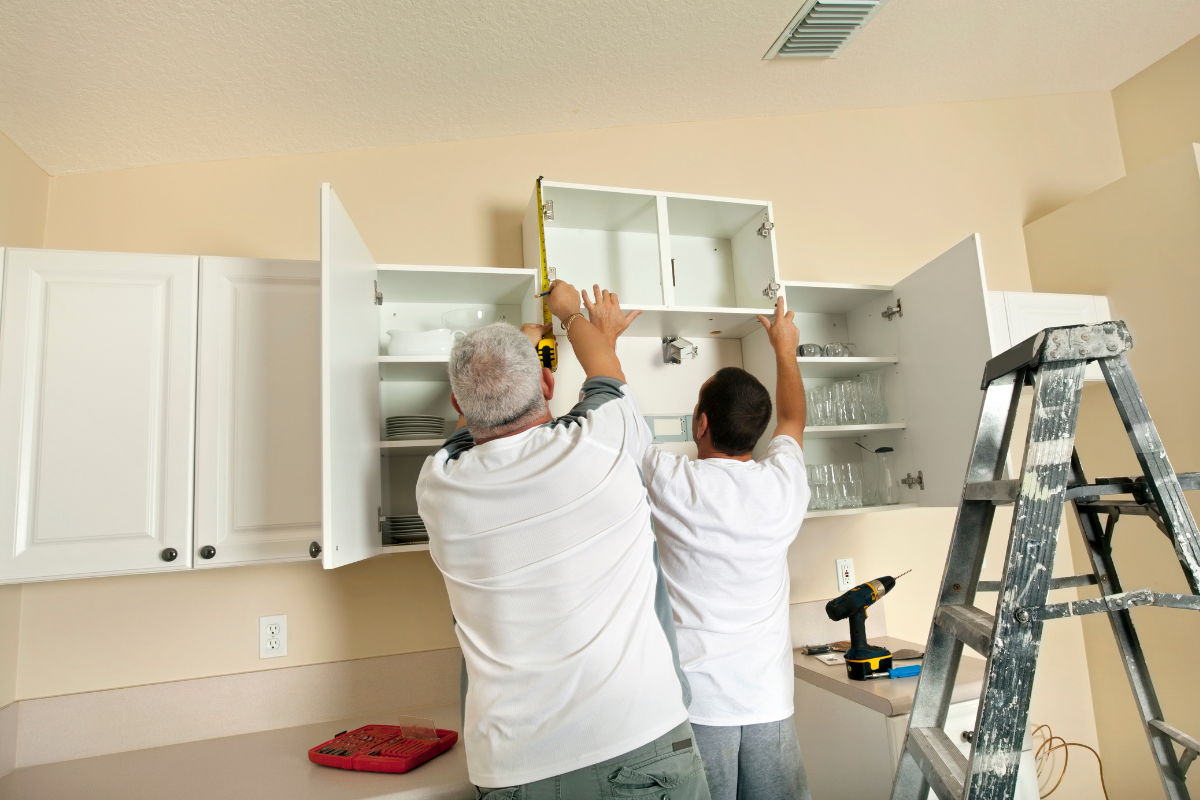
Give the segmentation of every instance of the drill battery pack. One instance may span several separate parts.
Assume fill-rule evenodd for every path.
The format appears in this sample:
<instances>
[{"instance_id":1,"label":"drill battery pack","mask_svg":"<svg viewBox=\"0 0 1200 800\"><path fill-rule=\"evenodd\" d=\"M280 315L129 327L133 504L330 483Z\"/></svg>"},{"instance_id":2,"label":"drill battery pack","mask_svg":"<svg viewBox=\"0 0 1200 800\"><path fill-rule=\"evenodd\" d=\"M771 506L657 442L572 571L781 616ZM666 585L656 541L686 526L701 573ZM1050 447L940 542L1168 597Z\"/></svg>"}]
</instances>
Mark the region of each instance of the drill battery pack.
<instances>
[{"instance_id":1,"label":"drill battery pack","mask_svg":"<svg viewBox=\"0 0 1200 800\"><path fill-rule=\"evenodd\" d=\"M892 669L893 663L892 653L883 647L868 646L860 648L852 648L846 653L845 662L849 678L853 680L864 681L879 673L887 673Z\"/></svg>"}]
</instances>

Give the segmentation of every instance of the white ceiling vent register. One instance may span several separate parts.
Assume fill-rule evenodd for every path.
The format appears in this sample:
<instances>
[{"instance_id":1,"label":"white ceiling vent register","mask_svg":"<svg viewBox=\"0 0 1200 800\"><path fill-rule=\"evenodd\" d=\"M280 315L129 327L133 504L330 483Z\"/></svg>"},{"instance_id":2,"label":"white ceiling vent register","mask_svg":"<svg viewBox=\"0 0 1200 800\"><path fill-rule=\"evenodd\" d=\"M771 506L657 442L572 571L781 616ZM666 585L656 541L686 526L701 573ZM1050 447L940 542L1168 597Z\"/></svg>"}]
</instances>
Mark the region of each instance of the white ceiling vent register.
<instances>
[{"instance_id":1,"label":"white ceiling vent register","mask_svg":"<svg viewBox=\"0 0 1200 800\"><path fill-rule=\"evenodd\" d=\"M834 58L866 24L884 4L887 0L807 0L799 11L763 58L788 57Z\"/></svg>"}]
</instances>

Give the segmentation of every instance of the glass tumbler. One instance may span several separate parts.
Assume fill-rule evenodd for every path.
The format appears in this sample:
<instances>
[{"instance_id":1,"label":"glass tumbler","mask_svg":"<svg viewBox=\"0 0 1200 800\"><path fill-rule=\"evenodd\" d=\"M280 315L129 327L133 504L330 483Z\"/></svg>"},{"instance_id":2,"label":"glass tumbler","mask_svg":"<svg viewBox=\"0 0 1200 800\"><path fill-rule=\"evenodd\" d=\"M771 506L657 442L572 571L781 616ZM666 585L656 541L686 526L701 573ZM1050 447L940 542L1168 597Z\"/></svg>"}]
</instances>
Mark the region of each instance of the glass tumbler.
<instances>
[{"instance_id":1,"label":"glass tumbler","mask_svg":"<svg viewBox=\"0 0 1200 800\"><path fill-rule=\"evenodd\" d=\"M883 397L883 386L884 370L861 373L856 379L860 386L860 392L865 415L865 422L869 424L879 424L887 422L887 413Z\"/></svg>"},{"instance_id":2,"label":"glass tumbler","mask_svg":"<svg viewBox=\"0 0 1200 800\"><path fill-rule=\"evenodd\" d=\"M824 347L824 356L829 357L846 357L853 356L856 345L852 343L833 342L828 344Z\"/></svg>"},{"instance_id":3,"label":"glass tumbler","mask_svg":"<svg viewBox=\"0 0 1200 800\"><path fill-rule=\"evenodd\" d=\"M860 390L861 384L856 381L843 381L834 385L837 396L836 403L836 424L843 425L856 425L865 423L865 413Z\"/></svg>"}]
</instances>

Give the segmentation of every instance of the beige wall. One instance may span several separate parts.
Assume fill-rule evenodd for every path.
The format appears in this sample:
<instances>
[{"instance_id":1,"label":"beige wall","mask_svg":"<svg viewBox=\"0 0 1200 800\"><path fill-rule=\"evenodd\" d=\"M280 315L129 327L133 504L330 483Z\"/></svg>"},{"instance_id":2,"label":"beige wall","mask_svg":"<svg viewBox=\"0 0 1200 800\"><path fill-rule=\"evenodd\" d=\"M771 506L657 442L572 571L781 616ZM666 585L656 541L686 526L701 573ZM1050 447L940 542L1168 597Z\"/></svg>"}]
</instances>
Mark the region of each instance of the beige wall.
<instances>
[{"instance_id":1,"label":"beige wall","mask_svg":"<svg viewBox=\"0 0 1200 800\"><path fill-rule=\"evenodd\" d=\"M1128 321L1135 341L1128 358L1175 469L1182 471L1200 470L1200 427L1196 423L1196 398L1200 392L1200 359L1194 348L1195 299L1200 291L1200 147L1188 146L1025 228L1034 288L1041 291L1074 291L1108 295L1114 316ZM1107 619L1098 614L1083 621L1098 735L1111 799L1163 796ZM1200 730L1200 694L1195 689L1193 665L1200 662L1200 620L1195 613L1149 607L1132 611L1168 722L1192 734ZM1171 544L1144 518L1124 517L1114 536L1114 557L1124 590L1153 586L1158 591L1189 592ZM1089 476L1141 474L1107 390L1098 386L1085 389L1077 445ZM1076 570L1088 571L1081 542L1076 532ZM1193 771L1190 783L1193 792L1200 790L1200 780Z\"/></svg>"},{"instance_id":2,"label":"beige wall","mask_svg":"<svg viewBox=\"0 0 1200 800\"><path fill-rule=\"evenodd\" d=\"M991 288L1020 290L1030 288L1021 225L1122 176L1122 163L1109 95L1096 93L970 103L585 131L304 156L167 166L55 178L51 189L47 247L314 258L317 254L317 183L331 180L377 259L383 262L519 266L520 222L536 175L571 181L770 199L775 203L782 276L797 279L892 283L973 231L980 231ZM18 688L23 697L442 646L451 641L445 598L428 555L412 553L324 573L310 564L36 584L25 588ZM955 511L951 508L811 520L791 554L794 602L834 595L834 557L854 556L860 578L915 569L887 603L891 632L923 643ZM1078 739L1094 741L1086 690L1073 667L1039 673L1035 719L1069 727L1078 719ZM264 613L288 613L294 654L272 663L256 659L252 621ZM418 615L394 614L394 595L421 586L426 611ZM1046 643L1076 656L1060 663L1079 664L1083 648L1067 624ZM997 570L1004 542L998 536L989 568Z\"/></svg>"},{"instance_id":3,"label":"beige wall","mask_svg":"<svg viewBox=\"0 0 1200 800\"><path fill-rule=\"evenodd\" d=\"M0 132L0 246L42 247L45 230L47 203L50 178L4 134Z\"/></svg>"},{"instance_id":4,"label":"beige wall","mask_svg":"<svg viewBox=\"0 0 1200 800\"><path fill-rule=\"evenodd\" d=\"M39 247L43 245L50 177L39 168L4 134L0 132L0 247L9 246ZM17 645L22 591L20 586L0 587L0 707L7 705L15 698L18 663Z\"/></svg>"},{"instance_id":5,"label":"beige wall","mask_svg":"<svg viewBox=\"0 0 1200 800\"><path fill-rule=\"evenodd\" d=\"M1126 171L1131 173L1176 151L1187 144L1200 141L1200 36L1171 53L1114 89L1112 95Z\"/></svg>"}]
</instances>

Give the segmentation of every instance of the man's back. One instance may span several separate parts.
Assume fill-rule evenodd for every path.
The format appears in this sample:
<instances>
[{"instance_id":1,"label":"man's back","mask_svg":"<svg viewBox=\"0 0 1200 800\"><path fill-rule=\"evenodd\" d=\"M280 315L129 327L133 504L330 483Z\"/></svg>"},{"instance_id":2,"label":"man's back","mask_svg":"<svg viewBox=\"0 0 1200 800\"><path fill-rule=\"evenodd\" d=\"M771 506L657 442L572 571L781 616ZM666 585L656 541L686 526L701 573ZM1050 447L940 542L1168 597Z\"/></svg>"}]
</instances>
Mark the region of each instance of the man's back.
<instances>
[{"instance_id":1,"label":"man's back","mask_svg":"<svg viewBox=\"0 0 1200 800\"><path fill-rule=\"evenodd\" d=\"M668 639L654 606L657 578L649 508L637 467L651 437L632 397L618 380L597 377L585 383L585 397L570 416L474 447L464 429L425 463L417 488L418 505L430 533L431 554L444 575L470 680L465 707L465 737L471 781L480 786L507 786L531 782L605 760L641 745L677 726L687 715Z\"/></svg>"},{"instance_id":2,"label":"man's back","mask_svg":"<svg viewBox=\"0 0 1200 800\"><path fill-rule=\"evenodd\" d=\"M799 529L808 504L809 493L800 446L789 436L776 436L761 462L716 457L694 461L652 447L646 452L644 468L665 573L676 618L680 660L694 693L690 713L693 723L712 726L751 725L783 719L792 714L793 676L788 609L790 588L786 554Z\"/></svg>"}]
</instances>

